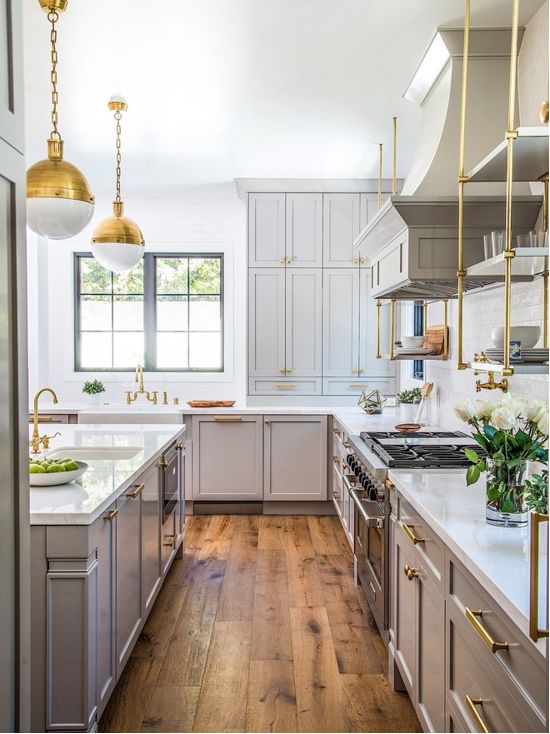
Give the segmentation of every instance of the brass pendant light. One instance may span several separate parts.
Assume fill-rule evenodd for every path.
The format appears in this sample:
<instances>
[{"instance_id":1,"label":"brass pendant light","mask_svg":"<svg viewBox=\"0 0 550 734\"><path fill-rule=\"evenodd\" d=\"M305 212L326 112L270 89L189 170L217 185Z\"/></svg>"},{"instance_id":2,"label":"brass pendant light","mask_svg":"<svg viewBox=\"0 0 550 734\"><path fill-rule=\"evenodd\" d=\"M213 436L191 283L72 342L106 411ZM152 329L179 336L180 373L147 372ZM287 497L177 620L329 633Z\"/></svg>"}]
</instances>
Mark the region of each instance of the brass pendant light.
<instances>
[{"instance_id":1,"label":"brass pendant light","mask_svg":"<svg viewBox=\"0 0 550 734\"><path fill-rule=\"evenodd\" d=\"M116 196L113 205L113 216L104 219L95 229L92 239L92 252L96 260L106 268L114 272L124 272L134 267L143 256L144 248L144 240L140 229L134 221L124 215L124 206L121 196L121 124L122 112L126 111L128 106L124 98L117 96L111 98L108 103L109 109L114 112L114 116L116 123Z\"/></svg>"},{"instance_id":2,"label":"brass pendant light","mask_svg":"<svg viewBox=\"0 0 550 734\"><path fill-rule=\"evenodd\" d=\"M27 224L36 233L52 239L64 239L78 234L89 222L93 215L95 201L86 178L77 167L63 159L64 143L58 130L57 49L57 32L56 25L59 17L67 8L68 0L39 0L40 7L46 12L50 23L51 63L51 112L52 130L47 143L49 157L36 163L27 170Z\"/></svg>"}]
</instances>

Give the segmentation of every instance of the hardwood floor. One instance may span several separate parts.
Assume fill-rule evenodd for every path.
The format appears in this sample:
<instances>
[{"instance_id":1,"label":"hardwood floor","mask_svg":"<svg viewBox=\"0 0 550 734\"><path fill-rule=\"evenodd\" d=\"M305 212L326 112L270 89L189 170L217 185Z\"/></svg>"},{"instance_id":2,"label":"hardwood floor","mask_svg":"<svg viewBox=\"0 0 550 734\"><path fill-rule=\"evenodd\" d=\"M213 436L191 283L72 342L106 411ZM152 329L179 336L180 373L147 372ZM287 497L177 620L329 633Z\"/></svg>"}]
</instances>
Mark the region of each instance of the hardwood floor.
<instances>
[{"instance_id":1,"label":"hardwood floor","mask_svg":"<svg viewBox=\"0 0 550 734\"><path fill-rule=\"evenodd\" d=\"M393 693L386 680L386 652L360 591L353 582L353 559L339 522L336 517L217 516L195 516L188 519L185 557L175 561L125 670L101 719L100 732L414 732L422 730L405 693Z\"/></svg>"}]
</instances>

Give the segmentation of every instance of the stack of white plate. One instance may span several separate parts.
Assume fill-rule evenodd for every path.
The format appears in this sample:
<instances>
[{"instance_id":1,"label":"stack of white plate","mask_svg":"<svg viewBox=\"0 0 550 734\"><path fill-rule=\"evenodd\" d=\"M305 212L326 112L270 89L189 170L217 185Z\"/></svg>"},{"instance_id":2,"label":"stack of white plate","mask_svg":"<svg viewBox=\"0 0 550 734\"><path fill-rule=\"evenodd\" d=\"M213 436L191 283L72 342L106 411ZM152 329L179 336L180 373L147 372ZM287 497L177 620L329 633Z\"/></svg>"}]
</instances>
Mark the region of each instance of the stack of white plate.
<instances>
[{"instance_id":1,"label":"stack of white plate","mask_svg":"<svg viewBox=\"0 0 550 734\"><path fill-rule=\"evenodd\" d=\"M521 348L521 362L525 363L542 364L548 362L549 358L549 348L529 348L531 349ZM490 362L497 364L502 364L504 361L504 350L502 349L491 348L485 350L485 353Z\"/></svg>"}]
</instances>

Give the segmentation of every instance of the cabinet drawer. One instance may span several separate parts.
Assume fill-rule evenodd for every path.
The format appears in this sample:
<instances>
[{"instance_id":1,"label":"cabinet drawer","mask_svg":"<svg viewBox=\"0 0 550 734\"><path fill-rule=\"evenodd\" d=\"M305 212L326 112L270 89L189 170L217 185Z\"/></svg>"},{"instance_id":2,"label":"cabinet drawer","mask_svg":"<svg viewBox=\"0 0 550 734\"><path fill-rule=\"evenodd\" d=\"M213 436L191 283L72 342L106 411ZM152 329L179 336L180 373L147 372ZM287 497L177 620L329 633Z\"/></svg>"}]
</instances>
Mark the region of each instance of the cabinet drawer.
<instances>
[{"instance_id":1,"label":"cabinet drawer","mask_svg":"<svg viewBox=\"0 0 550 734\"><path fill-rule=\"evenodd\" d=\"M472 643L469 625L465 618L452 604L447 604L447 690L453 704L467 724L469 730L475 732L484 730L492 732L513 732L544 731L535 726L528 719L507 686L503 684L502 676L488 663Z\"/></svg>"},{"instance_id":2,"label":"cabinet drawer","mask_svg":"<svg viewBox=\"0 0 550 734\"><path fill-rule=\"evenodd\" d=\"M335 463L332 470L331 497L338 514L342 519L343 507L343 492L344 490L342 476L338 469L338 467Z\"/></svg>"},{"instance_id":3,"label":"cabinet drawer","mask_svg":"<svg viewBox=\"0 0 550 734\"><path fill-rule=\"evenodd\" d=\"M485 661L485 667L492 665L501 670L524 700L526 708L530 709L543 726L547 719L548 703L547 699L548 691L545 667L540 655L532 647L531 643L507 620L491 598L486 594L476 581L451 558L448 571L450 604L454 605L458 614L462 616L465 623L465 634L480 661ZM497 643L508 643L508 649L497 650L493 653L490 647L491 640ZM471 613L482 611L481 615Z\"/></svg>"},{"instance_id":4,"label":"cabinet drawer","mask_svg":"<svg viewBox=\"0 0 550 734\"><path fill-rule=\"evenodd\" d=\"M249 380L249 395L294 395L298 394L305 395L321 395L321 379L300 379L294 380L290 378L261 378L251 377Z\"/></svg>"},{"instance_id":5,"label":"cabinet drawer","mask_svg":"<svg viewBox=\"0 0 550 734\"><path fill-rule=\"evenodd\" d=\"M333 421L332 432L332 449L333 447L332 456L339 456L342 461L345 461L346 457L352 450L348 440L348 435L337 422Z\"/></svg>"},{"instance_id":6,"label":"cabinet drawer","mask_svg":"<svg viewBox=\"0 0 550 734\"><path fill-rule=\"evenodd\" d=\"M359 396L363 391L369 391L377 389L383 394L387 394L391 395L395 394L395 378L374 378L360 377L358 378L325 378L323 381L323 395L355 395Z\"/></svg>"},{"instance_id":7,"label":"cabinet drawer","mask_svg":"<svg viewBox=\"0 0 550 734\"><path fill-rule=\"evenodd\" d=\"M425 569L431 574L437 586L443 591L443 577L445 565L445 550L442 542L414 509L400 496L398 502L398 523L411 544L415 546Z\"/></svg>"}]
</instances>

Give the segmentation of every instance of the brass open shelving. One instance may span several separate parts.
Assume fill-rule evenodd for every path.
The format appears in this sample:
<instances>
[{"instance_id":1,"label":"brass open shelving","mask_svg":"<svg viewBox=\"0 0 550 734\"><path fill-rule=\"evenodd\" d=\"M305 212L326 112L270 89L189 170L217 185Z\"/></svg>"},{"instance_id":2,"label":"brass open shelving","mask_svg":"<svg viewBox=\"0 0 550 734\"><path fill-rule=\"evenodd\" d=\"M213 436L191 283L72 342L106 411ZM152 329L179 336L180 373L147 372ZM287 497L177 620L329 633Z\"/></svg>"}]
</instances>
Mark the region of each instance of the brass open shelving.
<instances>
[{"instance_id":1,"label":"brass open shelving","mask_svg":"<svg viewBox=\"0 0 550 734\"><path fill-rule=\"evenodd\" d=\"M395 308L397 300L393 298L384 304L381 299L377 299L377 349L376 358L394 361L422 361L429 360L444 361L448 360L449 352L448 299L443 300L444 308L444 334L443 351L441 355L419 354L408 355L395 353L396 310ZM390 307L390 335L389 354L381 354L380 347L381 325L381 310L385 305ZM428 311L429 305L441 301L424 301L423 306L423 331L425 335L428 327Z\"/></svg>"},{"instance_id":2,"label":"brass open shelving","mask_svg":"<svg viewBox=\"0 0 550 734\"><path fill-rule=\"evenodd\" d=\"M514 181L543 182L543 229L548 230L548 127L516 127L515 116L517 89L517 70L519 15L519 0L512 1L511 45L507 126L503 142L498 145L466 174L464 169L465 147L471 0L465 0L465 11L460 130L458 187L459 191L458 230L458 285L457 290L458 370L472 369L474 374L487 373L487 382L476 381L476 389L496 389L507 390L509 377L515 374L548 374L548 365L521 363L515 364L510 361L510 331L512 323L512 282L541 277L543 281L543 312L542 316L543 346L548 348L548 248L528 248L514 249L512 241L512 209ZM464 361L463 344L465 278L473 275L490 276L493 281L501 278L504 286L504 364L492 364L483 353L474 356L471 362ZM505 233L505 248L503 253L466 269L464 265L464 186L476 182L501 182L506 184Z\"/></svg>"}]
</instances>

